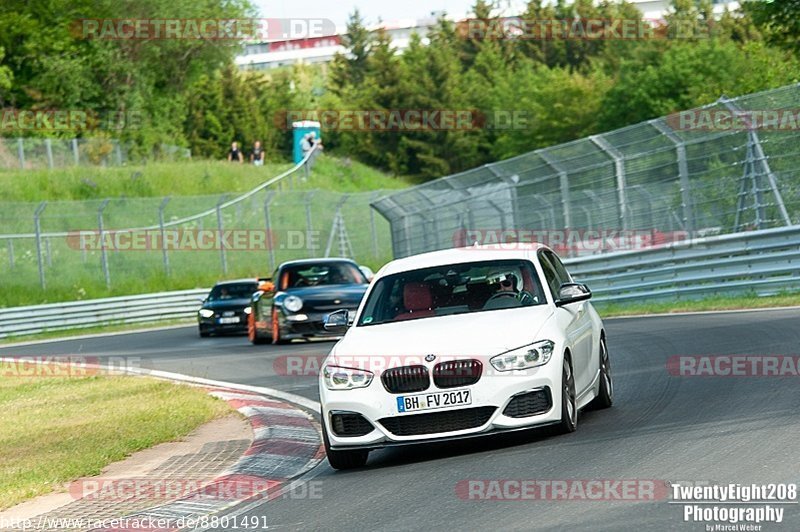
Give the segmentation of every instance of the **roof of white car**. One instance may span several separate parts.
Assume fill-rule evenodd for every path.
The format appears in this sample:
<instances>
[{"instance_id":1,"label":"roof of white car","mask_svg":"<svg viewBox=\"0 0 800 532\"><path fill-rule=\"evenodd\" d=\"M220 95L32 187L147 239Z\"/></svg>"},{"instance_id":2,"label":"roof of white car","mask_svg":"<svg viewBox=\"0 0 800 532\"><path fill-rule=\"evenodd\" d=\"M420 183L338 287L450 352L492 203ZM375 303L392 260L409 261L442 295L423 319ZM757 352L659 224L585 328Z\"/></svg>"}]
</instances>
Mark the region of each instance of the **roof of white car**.
<instances>
[{"instance_id":1,"label":"roof of white car","mask_svg":"<svg viewBox=\"0 0 800 532\"><path fill-rule=\"evenodd\" d=\"M490 260L528 259L534 256L535 252L548 246L537 243L509 243L505 244L476 245L468 247L456 248L426 253L395 260L384 266L379 273L381 276L419 269L444 265L484 261Z\"/></svg>"}]
</instances>

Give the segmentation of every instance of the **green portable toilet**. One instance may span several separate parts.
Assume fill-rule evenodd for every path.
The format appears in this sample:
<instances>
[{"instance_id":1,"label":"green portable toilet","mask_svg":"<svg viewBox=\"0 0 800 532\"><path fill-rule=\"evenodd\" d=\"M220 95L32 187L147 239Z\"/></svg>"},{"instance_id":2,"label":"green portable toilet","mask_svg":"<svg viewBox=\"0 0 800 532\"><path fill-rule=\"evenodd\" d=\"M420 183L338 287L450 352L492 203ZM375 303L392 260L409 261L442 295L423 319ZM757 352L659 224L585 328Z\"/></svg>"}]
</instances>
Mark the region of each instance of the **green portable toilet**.
<instances>
[{"instance_id":1,"label":"green portable toilet","mask_svg":"<svg viewBox=\"0 0 800 532\"><path fill-rule=\"evenodd\" d=\"M305 120L305 121L292 122L293 132L293 148L294 163L296 164L302 161L304 157L302 146L302 141L305 136L310 133L315 133L316 141L321 140L321 126L319 122L315 121Z\"/></svg>"}]
</instances>

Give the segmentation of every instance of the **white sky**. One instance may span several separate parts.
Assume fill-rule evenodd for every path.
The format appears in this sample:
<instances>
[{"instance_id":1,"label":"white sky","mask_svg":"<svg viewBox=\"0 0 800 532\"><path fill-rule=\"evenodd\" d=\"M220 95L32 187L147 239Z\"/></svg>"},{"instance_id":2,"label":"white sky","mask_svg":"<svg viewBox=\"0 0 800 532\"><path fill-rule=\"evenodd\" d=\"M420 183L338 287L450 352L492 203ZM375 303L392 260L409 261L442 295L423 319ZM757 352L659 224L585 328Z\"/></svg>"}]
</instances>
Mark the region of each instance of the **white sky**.
<instances>
[{"instance_id":1,"label":"white sky","mask_svg":"<svg viewBox=\"0 0 800 532\"><path fill-rule=\"evenodd\" d=\"M259 7L263 18L317 18L330 19L338 26L343 26L349 16L357 6L368 24L375 24L380 19L386 22L402 19L416 19L425 18L435 11L446 11L451 17L462 18L469 12L475 0L276 0L252 0ZM522 0L495 0L502 6L523 4Z\"/></svg>"}]
</instances>

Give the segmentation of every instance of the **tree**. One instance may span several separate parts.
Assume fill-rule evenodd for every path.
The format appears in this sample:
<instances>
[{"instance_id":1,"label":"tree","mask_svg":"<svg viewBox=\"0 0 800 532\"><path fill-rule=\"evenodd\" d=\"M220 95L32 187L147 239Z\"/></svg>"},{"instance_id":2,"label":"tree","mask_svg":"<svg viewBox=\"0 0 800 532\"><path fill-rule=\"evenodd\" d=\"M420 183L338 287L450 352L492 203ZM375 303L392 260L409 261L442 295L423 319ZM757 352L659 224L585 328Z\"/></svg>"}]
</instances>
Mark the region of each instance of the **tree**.
<instances>
[{"instance_id":1,"label":"tree","mask_svg":"<svg viewBox=\"0 0 800 532\"><path fill-rule=\"evenodd\" d=\"M9 67L1 65L5 54L4 49L0 46L0 89L6 90L10 88L12 82L13 76L12 72ZM3 98L3 94L4 93L0 92L0 107L4 104Z\"/></svg>"},{"instance_id":2,"label":"tree","mask_svg":"<svg viewBox=\"0 0 800 532\"><path fill-rule=\"evenodd\" d=\"M741 6L744 13L750 15L755 23L766 35L768 42L796 52L800 51L800 0L745 0Z\"/></svg>"},{"instance_id":3,"label":"tree","mask_svg":"<svg viewBox=\"0 0 800 532\"><path fill-rule=\"evenodd\" d=\"M707 39L696 42L679 42L672 45L656 60L648 64L632 60L623 64L617 81L606 96L600 123L606 129L611 129L713 102L722 95L735 96L785 85L796 81L800 75L800 62L779 50L765 46L757 41L741 46L730 40Z\"/></svg>"},{"instance_id":4,"label":"tree","mask_svg":"<svg viewBox=\"0 0 800 532\"><path fill-rule=\"evenodd\" d=\"M368 60L371 52L373 41L372 33L366 26L357 8L349 17L346 34L342 36L342 44L347 50L347 54L338 53L334 58L331 64L331 90L338 95L344 94L350 86L358 86L363 82L366 75Z\"/></svg>"}]
</instances>

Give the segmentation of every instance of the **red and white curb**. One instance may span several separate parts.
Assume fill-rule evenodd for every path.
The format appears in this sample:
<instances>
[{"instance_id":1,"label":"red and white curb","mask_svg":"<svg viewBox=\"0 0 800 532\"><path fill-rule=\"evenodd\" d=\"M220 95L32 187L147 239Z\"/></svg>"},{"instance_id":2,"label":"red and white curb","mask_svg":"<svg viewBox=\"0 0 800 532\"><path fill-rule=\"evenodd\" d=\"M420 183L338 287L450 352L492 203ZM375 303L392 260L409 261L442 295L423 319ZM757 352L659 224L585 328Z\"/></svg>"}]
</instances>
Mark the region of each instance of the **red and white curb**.
<instances>
[{"instance_id":1,"label":"red and white curb","mask_svg":"<svg viewBox=\"0 0 800 532\"><path fill-rule=\"evenodd\" d=\"M126 516L121 521L146 523L151 522L171 523L168 527L158 526L158 530L180 530L190 523L197 523L244 503L269 500L281 494L283 489L290 481L314 468L325 456L318 425L310 414L286 402L258 393L223 387L209 388L209 394L224 400L246 417L251 425L254 435L253 441L239 461L218 477L209 481L200 491L177 500ZM95 530L111 531L134 530L129 528L108 528ZM142 527L135 530L157 530L153 528Z\"/></svg>"}]
</instances>

